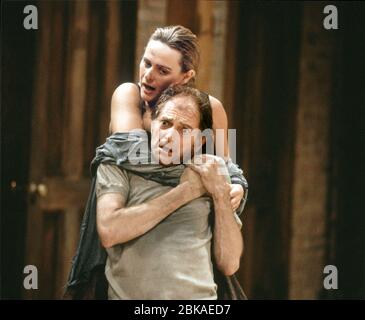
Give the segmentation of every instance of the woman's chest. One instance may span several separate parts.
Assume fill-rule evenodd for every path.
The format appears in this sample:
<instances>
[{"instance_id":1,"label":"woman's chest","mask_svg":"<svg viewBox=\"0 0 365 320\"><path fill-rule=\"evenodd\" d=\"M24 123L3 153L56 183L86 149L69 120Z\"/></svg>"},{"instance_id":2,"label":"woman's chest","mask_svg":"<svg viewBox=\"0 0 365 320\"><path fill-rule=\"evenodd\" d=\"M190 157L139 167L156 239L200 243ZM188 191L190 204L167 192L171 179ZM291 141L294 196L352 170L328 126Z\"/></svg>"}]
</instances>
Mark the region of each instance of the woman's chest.
<instances>
[{"instance_id":1,"label":"woman's chest","mask_svg":"<svg viewBox=\"0 0 365 320\"><path fill-rule=\"evenodd\" d=\"M151 110L149 109L147 109L143 114L142 118L143 128L148 131L151 131Z\"/></svg>"}]
</instances>

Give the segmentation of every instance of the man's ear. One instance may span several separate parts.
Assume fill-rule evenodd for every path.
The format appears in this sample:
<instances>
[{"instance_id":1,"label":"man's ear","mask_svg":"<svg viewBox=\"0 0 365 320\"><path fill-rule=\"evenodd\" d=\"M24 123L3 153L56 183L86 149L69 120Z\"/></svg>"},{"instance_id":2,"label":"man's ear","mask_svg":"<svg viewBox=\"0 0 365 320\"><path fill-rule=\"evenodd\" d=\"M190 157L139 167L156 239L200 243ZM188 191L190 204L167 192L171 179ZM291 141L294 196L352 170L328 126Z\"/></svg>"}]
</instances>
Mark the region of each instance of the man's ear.
<instances>
[{"instance_id":1,"label":"man's ear","mask_svg":"<svg viewBox=\"0 0 365 320\"><path fill-rule=\"evenodd\" d=\"M193 76L194 78L196 74L195 70L191 69L185 73L182 81L182 84L187 84L191 78L192 80Z\"/></svg>"}]
</instances>

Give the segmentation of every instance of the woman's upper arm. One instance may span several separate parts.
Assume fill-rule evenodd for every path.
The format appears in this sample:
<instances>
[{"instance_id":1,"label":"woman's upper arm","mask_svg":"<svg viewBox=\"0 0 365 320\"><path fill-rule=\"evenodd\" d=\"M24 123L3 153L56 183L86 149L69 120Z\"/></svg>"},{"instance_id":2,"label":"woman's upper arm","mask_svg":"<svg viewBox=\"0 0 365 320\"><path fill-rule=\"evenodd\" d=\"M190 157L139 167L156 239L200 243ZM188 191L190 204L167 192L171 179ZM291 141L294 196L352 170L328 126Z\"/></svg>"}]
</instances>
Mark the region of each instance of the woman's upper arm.
<instances>
[{"instance_id":1,"label":"woman's upper arm","mask_svg":"<svg viewBox=\"0 0 365 320\"><path fill-rule=\"evenodd\" d=\"M209 96L210 101L212 109L213 127L215 135L215 139L217 136L217 129L222 129L223 131L222 130L224 137L224 156L227 157L229 156L228 135L228 121L226 112L221 102L217 99L211 96ZM218 141L219 143L219 138Z\"/></svg>"},{"instance_id":2,"label":"woman's upper arm","mask_svg":"<svg viewBox=\"0 0 365 320\"><path fill-rule=\"evenodd\" d=\"M117 132L130 131L134 129L143 129L141 110L139 105L140 101L140 96L137 84L131 83L123 83L115 90L112 96L111 103L111 113L110 132L113 133Z\"/></svg>"}]
</instances>

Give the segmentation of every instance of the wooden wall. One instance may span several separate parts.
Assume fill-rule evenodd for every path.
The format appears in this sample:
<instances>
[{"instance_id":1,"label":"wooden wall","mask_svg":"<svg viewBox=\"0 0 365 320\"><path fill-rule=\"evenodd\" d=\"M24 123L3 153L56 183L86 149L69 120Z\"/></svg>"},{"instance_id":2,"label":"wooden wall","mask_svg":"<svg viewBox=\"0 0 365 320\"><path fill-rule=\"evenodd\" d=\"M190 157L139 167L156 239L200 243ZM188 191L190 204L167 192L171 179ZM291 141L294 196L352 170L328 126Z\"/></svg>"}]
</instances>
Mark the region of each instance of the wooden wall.
<instances>
[{"instance_id":1,"label":"wooden wall","mask_svg":"<svg viewBox=\"0 0 365 320\"><path fill-rule=\"evenodd\" d=\"M288 267L289 261L291 197L293 161L294 154L293 147L295 128L294 121L296 112L299 48L300 6L270 5L232 2L229 9L231 16L228 32L227 58L226 79L225 96L229 106L229 117L232 127L237 129L237 162L244 168L249 184L248 202L243 217L244 222L245 254L241 262L240 277L249 297L262 298L286 298L288 294Z\"/></svg>"},{"instance_id":2,"label":"wooden wall","mask_svg":"<svg viewBox=\"0 0 365 320\"><path fill-rule=\"evenodd\" d=\"M26 297L47 298L60 298L66 281L79 237L80 222L88 194L90 181L89 166L97 146L104 142L107 136L110 117L110 101L112 93L118 84L133 77L135 26L137 8L135 3L131 3L127 6L125 2L90 2L86 1L64 2L47 2L39 2L39 25L34 84L30 171L30 183L32 190L29 197L26 263L37 265L40 278L40 289L36 291L25 291Z\"/></svg>"}]
</instances>

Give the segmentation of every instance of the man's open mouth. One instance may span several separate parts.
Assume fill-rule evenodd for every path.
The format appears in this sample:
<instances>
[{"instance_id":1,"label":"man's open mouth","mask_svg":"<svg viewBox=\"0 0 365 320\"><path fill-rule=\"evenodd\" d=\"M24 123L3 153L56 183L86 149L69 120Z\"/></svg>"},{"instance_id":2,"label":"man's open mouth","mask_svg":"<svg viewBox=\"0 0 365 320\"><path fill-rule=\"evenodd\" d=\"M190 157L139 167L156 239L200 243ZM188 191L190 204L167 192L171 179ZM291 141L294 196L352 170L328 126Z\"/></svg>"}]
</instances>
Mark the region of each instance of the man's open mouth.
<instances>
[{"instance_id":1,"label":"man's open mouth","mask_svg":"<svg viewBox=\"0 0 365 320\"><path fill-rule=\"evenodd\" d=\"M168 146L164 145L166 146L159 146L160 150L161 151L169 156L173 155L172 154L172 148Z\"/></svg>"}]
</instances>

